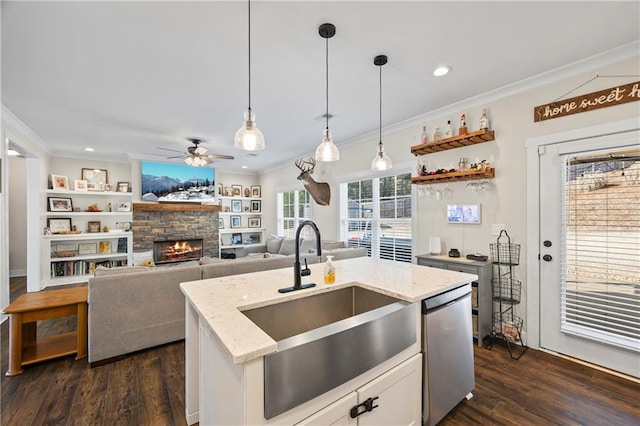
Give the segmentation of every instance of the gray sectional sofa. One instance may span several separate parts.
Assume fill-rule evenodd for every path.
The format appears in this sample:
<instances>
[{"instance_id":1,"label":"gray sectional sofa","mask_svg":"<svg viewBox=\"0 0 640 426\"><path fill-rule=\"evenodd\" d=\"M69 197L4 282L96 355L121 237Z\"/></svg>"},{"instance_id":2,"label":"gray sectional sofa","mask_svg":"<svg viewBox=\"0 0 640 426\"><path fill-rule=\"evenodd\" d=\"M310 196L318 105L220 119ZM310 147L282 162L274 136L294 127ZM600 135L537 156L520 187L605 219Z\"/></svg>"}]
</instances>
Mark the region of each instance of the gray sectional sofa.
<instances>
[{"instance_id":1,"label":"gray sectional sofa","mask_svg":"<svg viewBox=\"0 0 640 426\"><path fill-rule=\"evenodd\" d=\"M184 282L282 268L293 267L294 255L281 253L279 245L274 253L275 242L267 240L267 244L252 250L247 256L231 260L207 258L166 267L129 267L98 270L88 283L88 334L89 342L88 359L90 363L102 362L132 352L183 339L185 334L185 301L178 284ZM347 248L343 242L323 242L322 259L307 245L301 246L301 259L306 258L309 264L326 261L326 255L333 255L335 260L366 256L366 248Z\"/></svg>"}]
</instances>

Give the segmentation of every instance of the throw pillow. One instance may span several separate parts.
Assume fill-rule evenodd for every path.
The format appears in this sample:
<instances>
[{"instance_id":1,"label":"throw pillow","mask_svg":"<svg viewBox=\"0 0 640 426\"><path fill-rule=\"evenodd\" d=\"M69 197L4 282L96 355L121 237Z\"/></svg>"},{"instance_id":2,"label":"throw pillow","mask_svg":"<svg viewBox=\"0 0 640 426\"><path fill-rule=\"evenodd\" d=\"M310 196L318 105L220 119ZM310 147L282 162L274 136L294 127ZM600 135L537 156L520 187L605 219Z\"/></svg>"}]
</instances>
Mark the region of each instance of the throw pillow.
<instances>
[{"instance_id":1,"label":"throw pillow","mask_svg":"<svg viewBox=\"0 0 640 426\"><path fill-rule=\"evenodd\" d=\"M132 254L133 262L133 266L140 266L151 267L155 266L153 258L153 251L149 250L144 252L133 252Z\"/></svg>"},{"instance_id":2,"label":"throw pillow","mask_svg":"<svg viewBox=\"0 0 640 426\"><path fill-rule=\"evenodd\" d=\"M278 236L273 235L269 235L269 236L266 241L266 251L269 253L275 254L279 253L280 248L283 240L283 238Z\"/></svg>"},{"instance_id":3,"label":"throw pillow","mask_svg":"<svg viewBox=\"0 0 640 426\"><path fill-rule=\"evenodd\" d=\"M295 239L293 238L283 238L282 241L278 254L285 255L291 255L295 254Z\"/></svg>"}]
</instances>

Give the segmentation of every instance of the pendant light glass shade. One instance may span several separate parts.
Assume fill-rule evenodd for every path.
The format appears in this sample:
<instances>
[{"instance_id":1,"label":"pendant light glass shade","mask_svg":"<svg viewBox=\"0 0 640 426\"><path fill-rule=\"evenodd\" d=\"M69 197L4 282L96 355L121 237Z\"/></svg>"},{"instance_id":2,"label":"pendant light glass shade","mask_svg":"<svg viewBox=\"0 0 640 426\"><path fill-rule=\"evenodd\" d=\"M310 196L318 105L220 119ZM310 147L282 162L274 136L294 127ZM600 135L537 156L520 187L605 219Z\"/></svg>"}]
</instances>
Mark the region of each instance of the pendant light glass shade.
<instances>
[{"instance_id":1,"label":"pendant light glass shade","mask_svg":"<svg viewBox=\"0 0 640 426\"><path fill-rule=\"evenodd\" d=\"M234 146L239 149L251 151L265 149L265 144L264 137L262 133L258 128L255 122L255 116L251 109L251 1L248 0L248 108L244 115L244 122L241 128L236 133L234 139Z\"/></svg>"},{"instance_id":2,"label":"pendant light glass shade","mask_svg":"<svg viewBox=\"0 0 640 426\"><path fill-rule=\"evenodd\" d=\"M324 136L322 141L316 149L315 154L315 159L318 161L335 161L339 160L339 151L336 145L333 143L330 130L328 128L324 130Z\"/></svg>"},{"instance_id":3,"label":"pendant light glass shade","mask_svg":"<svg viewBox=\"0 0 640 426\"><path fill-rule=\"evenodd\" d=\"M245 113L243 126L236 132L234 139L234 146L239 149L251 151L265 149L265 144L263 133L258 128L255 122L255 115L249 108Z\"/></svg>"},{"instance_id":4,"label":"pendant light glass shade","mask_svg":"<svg viewBox=\"0 0 640 426\"><path fill-rule=\"evenodd\" d=\"M328 73L328 40L335 35L336 30L334 24L326 23L319 26L319 35L326 40L326 52L325 56L326 72L326 126L323 138L321 142L318 146L315 152L315 160L328 162L340 160L339 151L337 147L333 142L332 136L329 127L329 117L330 117L328 105L329 84Z\"/></svg>"},{"instance_id":5,"label":"pendant light glass shade","mask_svg":"<svg viewBox=\"0 0 640 426\"><path fill-rule=\"evenodd\" d=\"M386 55L379 55L374 58L374 65L378 66L380 70L379 85L379 137L378 150L374 158L371 163L371 169L374 171L378 171L387 170L392 168L392 162L389 156L384 152L384 148L382 140L382 66L386 64L388 59Z\"/></svg>"}]
</instances>

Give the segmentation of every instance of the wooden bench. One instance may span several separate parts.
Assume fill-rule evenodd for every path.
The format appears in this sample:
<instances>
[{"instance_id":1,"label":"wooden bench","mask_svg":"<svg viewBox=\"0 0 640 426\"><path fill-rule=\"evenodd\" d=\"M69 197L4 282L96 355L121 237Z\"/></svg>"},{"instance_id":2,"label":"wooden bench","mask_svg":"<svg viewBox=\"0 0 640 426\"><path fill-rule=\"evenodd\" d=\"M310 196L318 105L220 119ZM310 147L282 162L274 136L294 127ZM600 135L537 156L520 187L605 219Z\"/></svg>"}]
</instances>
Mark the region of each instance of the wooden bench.
<instances>
[{"instance_id":1,"label":"wooden bench","mask_svg":"<svg viewBox=\"0 0 640 426\"><path fill-rule=\"evenodd\" d=\"M3 312L10 315L9 365L6 375L11 376L22 374L22 367L31 364L59 357L76 354L76 359L87 357L87 300L88 288L84 286L64 289L27 293L20 296L6 308ZM77 326L75 331L44 337L37 338L37 321L61 317L76 315L77 321Z\"/></svg>"}]
</instances>

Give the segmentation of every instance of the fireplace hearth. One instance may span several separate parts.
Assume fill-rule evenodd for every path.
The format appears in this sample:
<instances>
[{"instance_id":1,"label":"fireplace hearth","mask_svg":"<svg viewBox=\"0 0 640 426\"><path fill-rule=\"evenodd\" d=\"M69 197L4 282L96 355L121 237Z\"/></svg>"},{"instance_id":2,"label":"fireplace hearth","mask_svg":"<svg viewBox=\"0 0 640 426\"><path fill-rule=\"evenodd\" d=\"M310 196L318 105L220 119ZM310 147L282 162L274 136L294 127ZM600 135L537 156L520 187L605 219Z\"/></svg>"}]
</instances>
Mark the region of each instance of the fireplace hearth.
<instances>
[{"instance_id":1,"label":"fireplace hearth","mask_svg":"<svg viewBox=\"0 0 640 426\"><path fill-rule=\"evenodd\" d=\"M180 240L154 241L153 246L154 262L157 264L181 262L200 259L203 255L203 239L183 239Z\"/></svg>"}]
</instances>

